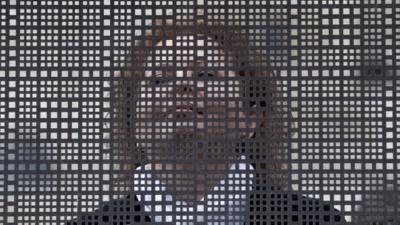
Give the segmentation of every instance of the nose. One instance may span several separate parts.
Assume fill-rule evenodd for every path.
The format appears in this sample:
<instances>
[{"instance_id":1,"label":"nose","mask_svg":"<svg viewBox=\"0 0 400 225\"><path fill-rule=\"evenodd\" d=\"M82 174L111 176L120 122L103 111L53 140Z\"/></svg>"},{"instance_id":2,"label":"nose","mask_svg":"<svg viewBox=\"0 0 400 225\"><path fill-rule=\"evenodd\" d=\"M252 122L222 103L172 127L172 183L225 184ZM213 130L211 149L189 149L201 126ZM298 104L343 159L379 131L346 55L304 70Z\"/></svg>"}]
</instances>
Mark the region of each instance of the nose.
<instances>
[{"instance_id":1,"label":"nose","mask_svg":"<svg viewBox=\"0 0 400 225\"><path fill-rule=\"evenodd\" d=\"M176 84L176 94L179 94L180 96L187 95L194 95L193 93L194 89L193 84L194 82L191 80L178 80Z\"/></svg>"},{"instance_id":2,"label":"nose","mask_svg":"<svg viewBox=\"0 0 400 225\"><path fill-rule=\"evenodd\" d=\"M176 92L175 94L182 96L186 94L189 95L193 92L193 87L190 86L193 85L193 82L188 81L189 77L191 77L191 73L189 72L190 71L186 72L182 70L178 70L177 72L176 70L176 76L178 79L176 83ZM185 78L185 74L187 74L187 78ZM183 80L181 79L182 77L183 79Z\"/></svg>"},{"instance_id":3,"label":"nose","mask_svg":"<svg viewBox=\"0 0 400 225\"><path fill-rule=\"evenodd\" d=\"M198 97L204 97L204 86L203 81L197 80L194 79L195 74L196 72L192 70L188 70L186 73L182 71L177 71L176 77L180 78L176 81L176 85L175 94L182 96L186 94L187 96ZM196 85L196 88L193 86Z\"/></svg>"}]
</instances>

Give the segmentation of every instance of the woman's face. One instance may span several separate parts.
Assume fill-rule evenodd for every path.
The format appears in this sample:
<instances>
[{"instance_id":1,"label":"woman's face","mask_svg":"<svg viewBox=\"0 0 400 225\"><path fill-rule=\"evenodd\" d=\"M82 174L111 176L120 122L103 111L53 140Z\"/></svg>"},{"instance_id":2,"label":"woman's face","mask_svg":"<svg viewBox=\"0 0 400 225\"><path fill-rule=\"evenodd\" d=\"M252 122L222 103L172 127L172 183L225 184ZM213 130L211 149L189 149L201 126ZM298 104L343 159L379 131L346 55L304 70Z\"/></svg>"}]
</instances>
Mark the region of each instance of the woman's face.
<instances>
[{"instance_id":1,"label":"woman's face","mask_svg":"<svg viewBox=\"0 0 400 225\"><path fill-rule=\"evenodd\" d=\"M225 63L230 62L222 49L216 47L220 45L210 38L206 40L200 39L195 40L194 36L177 36L176 46L173 47L174 40L167 40L158 43L148 58L146 64L147 68L153 68L145 71L145 79L141 80L139 92L134 94L139 97L135 107L135 137L151 159L205 159L226 157L227 152L220 150L228 147L227 143L235 147L240 138L249 137L253 135L252 129L256 126L255 121L246 121L243 109L243 102L240 91L240 83L234 71L224 69Z\"/></svg>"}]
</instances>

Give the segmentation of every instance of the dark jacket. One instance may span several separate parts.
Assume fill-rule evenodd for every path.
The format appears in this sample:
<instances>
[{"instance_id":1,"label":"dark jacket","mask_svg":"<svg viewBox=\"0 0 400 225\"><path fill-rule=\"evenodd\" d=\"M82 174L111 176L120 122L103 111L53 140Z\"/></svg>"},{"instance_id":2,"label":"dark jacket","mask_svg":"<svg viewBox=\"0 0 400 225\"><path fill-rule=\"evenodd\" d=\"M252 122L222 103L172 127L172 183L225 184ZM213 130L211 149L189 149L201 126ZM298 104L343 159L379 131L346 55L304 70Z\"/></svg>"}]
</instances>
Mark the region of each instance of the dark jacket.
<instances>
[{"instance_id":1,"label":"dark jacket","mask_svg":"<svg viewBox=\"0 0 400 225\"><path fill-rule=\"evenodd\" d=\"M245 224L292 225L290 224L309 225L333 225L346 224L344 217L341 212L335 209L329 203L316 199L308 198L294 192L284 191L269 191L268 193L254 190L249 195L249 211L246 216ZM124 198L103 203L98 209L93 212L87 213L79 213L74 220L64 223L67 225L99 225L103 224L112 225L152 224L150 217L144 212L143 207L136 197L132 197L133 193Z\"/></svg>"}]
</instances>

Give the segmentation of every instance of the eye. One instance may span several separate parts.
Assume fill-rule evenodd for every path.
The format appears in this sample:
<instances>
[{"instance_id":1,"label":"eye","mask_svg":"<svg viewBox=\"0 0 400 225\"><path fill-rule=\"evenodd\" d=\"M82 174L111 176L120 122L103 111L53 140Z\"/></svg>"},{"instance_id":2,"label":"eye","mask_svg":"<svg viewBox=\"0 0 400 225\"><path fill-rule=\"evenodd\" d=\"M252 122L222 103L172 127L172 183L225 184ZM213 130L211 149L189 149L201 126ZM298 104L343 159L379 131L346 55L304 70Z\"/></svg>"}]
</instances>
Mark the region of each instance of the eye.
<instances>
[{"instance_id":1,"label":"eye","mask_svg":"<svg viewBox=\"0 0 400 225\"><path fill-rule=\"evenodd\" d=\"M149 83L150 86L155 85L159 85L164 83L165 82L161 79L153 79L155 80L151 80Z\"/></svg>"},{"instance_id":2,"label":"eye","mask_svg":"<svg viewBox=\"0 0 400 225\"><path fill-rule=\"evenodd\" d=\"M202 72L198 74L198 77L204 77L202 76L206 73ZM215 75L211 73L207 73L208 77L211 77Z\"/></svg>"}]
</instances>

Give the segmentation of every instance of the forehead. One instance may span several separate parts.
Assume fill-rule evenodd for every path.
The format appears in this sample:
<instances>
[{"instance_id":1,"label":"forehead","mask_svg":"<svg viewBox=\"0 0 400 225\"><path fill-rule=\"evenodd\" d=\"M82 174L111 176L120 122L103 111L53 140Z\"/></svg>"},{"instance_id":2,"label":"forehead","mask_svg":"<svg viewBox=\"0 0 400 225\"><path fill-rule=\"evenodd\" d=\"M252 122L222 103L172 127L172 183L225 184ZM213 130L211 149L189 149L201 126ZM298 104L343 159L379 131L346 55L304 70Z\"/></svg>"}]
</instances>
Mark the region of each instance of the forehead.
<instances>
[{"instance_id":1,"label":"forehead","mask_svg":"<svg viewBox=\"0 0 400 225\"><path fill-rule=\"evenodd\" d=\"M170 39L163 40L159 42L158 42L156 46L173 46L175 41L177 47L194 46L199 46L197 47L206 46L219 46L219 43L215 41L210 37L206 35L199 34L195 36L194 35L190 35L176 36L176 40Z\"/></svg>"},{"instance_id":2,"label":"forehead","mask_svg":"<svg viewBox=\"0 0 400 225\"><path fill-rule=\"evenodd\" d=\"M147 62L152 66L153 61L155 66L171 65L172 66L202 66L200 65L215 67L223 67L225 64L225 51L223 50L218 42L207 36L203 35L188 35L186 36L176 36L176 38L163 40L157 43L156 47L153 51L154 54L147 57Z\"/></svg>"}]
</instances>

